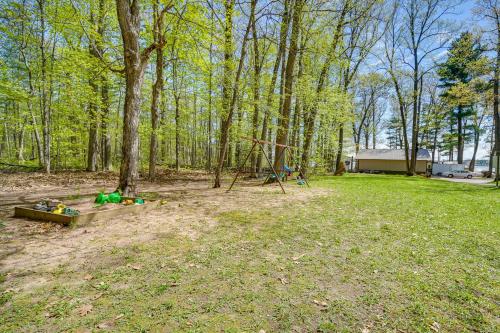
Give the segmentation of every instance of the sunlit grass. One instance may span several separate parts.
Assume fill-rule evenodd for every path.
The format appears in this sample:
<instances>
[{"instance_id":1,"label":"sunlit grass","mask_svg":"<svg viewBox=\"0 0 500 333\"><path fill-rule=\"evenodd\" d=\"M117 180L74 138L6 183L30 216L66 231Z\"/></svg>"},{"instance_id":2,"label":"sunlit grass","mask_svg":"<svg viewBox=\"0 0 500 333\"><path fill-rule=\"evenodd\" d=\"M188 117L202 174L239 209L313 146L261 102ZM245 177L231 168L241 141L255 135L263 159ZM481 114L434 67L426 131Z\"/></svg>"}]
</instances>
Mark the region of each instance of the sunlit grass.
<instances>
[{"instance_id":1,"label":"sunlit grass","mask_svg":"<svg viewBox=\"0 0 500 333\"><path fill-rule=\"evenodd\" d=\"M330 187L333 193L305 204L295 204L291 195L277 196L276 200L288 200L287 208L252 212L232 211L220 215L218 226L195 241L173 235L153 243L115 249L103 255L105 262L76 271L55 270L52 286L28 293L7 292L1 297L0 329L4 331L44 331L107 328L120 331L213 332L257 332L262 329L268 332L359 332L363 329L373 332L458 332L465 331L498 332L500 291L498 276L500 265L500 192L491 188L400 176L353 175L341 177L324 177L313 182L313 187ZM83 304L92 304L93 310L84 317L77 311ZM93 276L91 280L83 279L86 274Z\"/></svg>"}]
</instances>

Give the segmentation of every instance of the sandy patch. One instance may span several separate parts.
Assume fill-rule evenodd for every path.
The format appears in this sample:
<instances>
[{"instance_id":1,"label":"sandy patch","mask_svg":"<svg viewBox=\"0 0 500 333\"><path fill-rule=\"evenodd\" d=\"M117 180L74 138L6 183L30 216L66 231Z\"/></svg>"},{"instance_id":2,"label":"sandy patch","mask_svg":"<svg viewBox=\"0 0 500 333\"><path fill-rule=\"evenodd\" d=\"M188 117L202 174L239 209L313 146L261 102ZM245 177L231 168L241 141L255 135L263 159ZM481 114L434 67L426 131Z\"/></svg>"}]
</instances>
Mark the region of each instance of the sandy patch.
<instances>
[{"instance_id":1,"label":"sandy patch","mask_svg":"<svg viewBox=\"0 0 500 333\"><path fill-rule=\"evenodd\" d=\"M101 260L104 253L109 249L144 243L167 237L172 237L172 234L195 239L217 225L217 217L220 213L235 210L251 212L262 208L283 207L307 201L314 197L325 195L330 191L323 189L299 187L292 181L285 185L287 195L282 195L278 185L259 186L257 182L238 182L231 192L226 192L228 185L221 189L212 189L209 175L189 175L183 179L164 175L155 183L143 181L139 187L142 192L156 192L165 203L158 208L143 214L121 216L108 220L98 220L86 225L70 228L48 223L12 218L13 206L20 204L32 203L46 197L62 199L71 198L75 195L92 195L103 189L110 191L116 183L116 174L94 174L78 173L77 176L65 174L48 177L28 175L22 181L23 175L1 175L0 180L4 185L0 190L0 219L3 225L0 235L0 272L7 275L6 285L24 289L43 284L50 278L45 273L60 265L68 266L72 271ZM79 193L75 193L75 186L79 188Z\"/></svg>"}]
</instances>

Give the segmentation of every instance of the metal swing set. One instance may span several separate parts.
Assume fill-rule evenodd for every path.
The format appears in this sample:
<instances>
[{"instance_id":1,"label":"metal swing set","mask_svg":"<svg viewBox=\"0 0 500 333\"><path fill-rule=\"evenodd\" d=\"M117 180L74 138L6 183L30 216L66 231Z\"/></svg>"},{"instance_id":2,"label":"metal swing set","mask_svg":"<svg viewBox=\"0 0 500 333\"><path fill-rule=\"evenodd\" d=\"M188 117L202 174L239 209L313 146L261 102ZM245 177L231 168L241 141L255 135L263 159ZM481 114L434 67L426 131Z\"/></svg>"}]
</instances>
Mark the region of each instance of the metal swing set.
<instances>
[{"instance_id":1,"label":"metal swing set","mask_svg":"<svg viewBox=\"0 0 500 333\"><path fill-rule=\"evenodd\" d=\"M289 152L288 156L292 156L292 149L296 149L297 147L282 144L274 143L267 141L257 139L253 138L248 138L244 137L241 139L247 140L253 142L252 146L249 152L243 161L238 167L238 170L227 192L231 191L240 174L243 172L243 169L247 161L255 149L261 149L262 153L270 167L272 172L267 175L264 181L261 186L268 184L269 178L274 176L274 179L276 179L284 195L286 193L281 180L281 175L284 175L283 179L286 179L286 170L278 170L280 171L279 175L273 165L264 148L264 145L267 144L284 148L277 157L277 160L281 159L286 152ZM299 166L297 170L299 176L309 188L310 186L303 172L301 167Z\"/></svg>"}]
</instances>

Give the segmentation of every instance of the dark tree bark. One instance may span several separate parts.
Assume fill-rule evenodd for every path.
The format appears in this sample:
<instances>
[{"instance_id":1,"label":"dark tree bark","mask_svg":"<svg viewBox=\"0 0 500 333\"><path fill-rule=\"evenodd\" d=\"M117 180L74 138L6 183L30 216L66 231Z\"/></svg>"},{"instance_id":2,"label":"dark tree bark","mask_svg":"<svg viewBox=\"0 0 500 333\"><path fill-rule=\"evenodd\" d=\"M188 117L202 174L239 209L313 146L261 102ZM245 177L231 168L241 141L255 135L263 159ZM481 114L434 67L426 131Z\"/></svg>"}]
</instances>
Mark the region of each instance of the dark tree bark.
<instances>
[{"instance_id":1,"label":"dark tree bark","mask_svg":"<svg viewBox=\"0 0 500 333\"><path fill-rule=\"evenodd\" d=\"M294 71L298 49L298 41L301 25L302 11L304 4L304 0L295 0L292 18L292 28L288 56L285 69L285 80L283 94L283 105L279 119L276 140L276 144L286 145L288 141L292 95L293 91ZM275 156L274 167L277 172L283 169L285 156L284 147L277 145L275 149Z\"/></svg>"},{"instance_id":2,"label":"dark tree bark","mask_svg":"<svg viewBox=\"0 0 500 333\"><path fill-rule=\"evenodd\" d=\"M140 46L140 33L141 25L139 1L116 0L117 15L122 36L124 55L126 87L125 94L122 151L122 160L120 170L120 177L118 189L122 191L125 196L136 194L136 180L138 175L139 153L139 140L138 131L141 100L141 90L143 82L145 68L152 52L158 47L164 46L154 43L141 51ZM166 6L159 15L163 16L167 9Z\"/></svg>"}]
</instances>

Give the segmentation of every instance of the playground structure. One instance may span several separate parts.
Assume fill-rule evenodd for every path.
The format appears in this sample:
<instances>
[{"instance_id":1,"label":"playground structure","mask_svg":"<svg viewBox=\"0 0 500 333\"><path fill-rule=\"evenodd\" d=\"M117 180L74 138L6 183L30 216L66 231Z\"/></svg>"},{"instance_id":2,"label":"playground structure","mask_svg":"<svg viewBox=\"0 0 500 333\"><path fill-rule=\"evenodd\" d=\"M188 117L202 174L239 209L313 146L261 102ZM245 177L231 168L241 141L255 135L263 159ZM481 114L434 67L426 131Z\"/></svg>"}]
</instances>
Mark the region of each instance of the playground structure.
<instances>
[{"instance_id":1,"label":"playground structure","mask_svg":"<svg viewBox=\"0 0 500 333\"><path fill-rule=\"evenodd\" d=\"M247 140L253 142L252 146L250 150L243 161L238 167L237 173L233 179L231 184L227 192L231 191L240 174L243 172L243 169L247 161L255 149L261 149L262 153L270 167L272 172L267 175L262 185L263 186L269 183L268 182L269 178L274 177L278 183L283 193L283 194L287 194L283 186L281 179L286 179L286 172L291 172L291 169L287 168L286 164L283 162L283 169L278 172L274 167L264 148L265 144L281 147L283 148L280 153L276 158L276 160L279 160L286 156L286 152L288 152L290 157L292 153L291 149L295 149L297 148L289 145L279 144L253 138L248 138L244 137L241 139ZM308 187L310 186L303 172L301 167L299 166L296 171L300 180Z\"/></svg>"}]
</instances>

